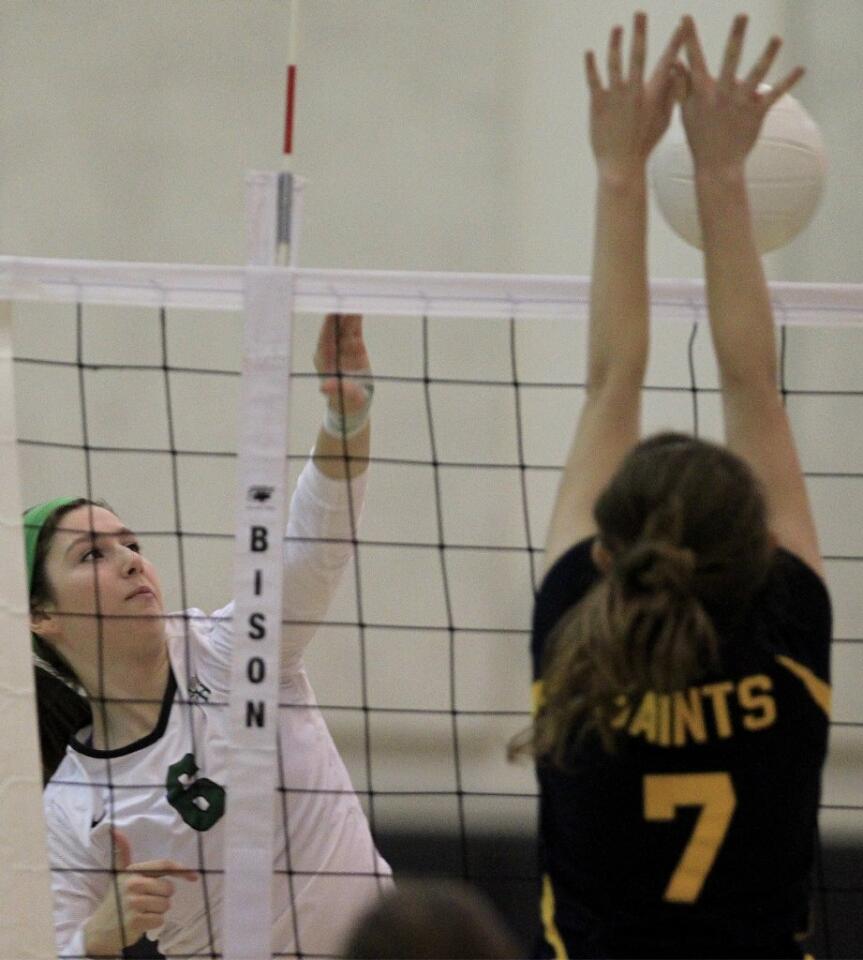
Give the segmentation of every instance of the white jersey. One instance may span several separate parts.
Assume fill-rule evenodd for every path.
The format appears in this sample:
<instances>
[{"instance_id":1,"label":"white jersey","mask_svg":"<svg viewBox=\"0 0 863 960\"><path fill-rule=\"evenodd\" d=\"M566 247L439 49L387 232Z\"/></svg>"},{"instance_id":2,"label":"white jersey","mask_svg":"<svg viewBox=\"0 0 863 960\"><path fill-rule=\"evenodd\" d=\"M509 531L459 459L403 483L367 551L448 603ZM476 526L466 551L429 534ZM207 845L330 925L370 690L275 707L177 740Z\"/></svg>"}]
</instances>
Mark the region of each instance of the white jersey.
<instances>
[{"instance_id":1,"label":"white jersey","mask_svg":"<svg viewBox=\"0 0 863 960\"><path fill-rule=\"evenodd\" d=\"M83 927L111 884L112 826L127 835L134 863L167 857L202 873L197 882L175 879L176 890L163 927L150 934L165 957L212 955L220 950L228 707L233 608L229 606L209 616L193 609L168 620L168 645L172 674L156 728L145 738L118 750L100 751L88 746L89 730L80 731L44 792L59 956L85 957ZM287 788L274 796L276 831L273 886L273 954L281 956L337 956L355 920L391 882L389 868L374 847L368 823L318 707L302 662L302 652L325 612L352 549L346 482L328 479L309 462L302 473L290 509L285 560L286 595L292 598L284 619L300 625L285 627L282 655L279 735L280 782ZM352 499L358 512L366 483L362 477L352 482ZM315 542L315 538L329 538L347 542Z\"/></svg>"}]
</instances>

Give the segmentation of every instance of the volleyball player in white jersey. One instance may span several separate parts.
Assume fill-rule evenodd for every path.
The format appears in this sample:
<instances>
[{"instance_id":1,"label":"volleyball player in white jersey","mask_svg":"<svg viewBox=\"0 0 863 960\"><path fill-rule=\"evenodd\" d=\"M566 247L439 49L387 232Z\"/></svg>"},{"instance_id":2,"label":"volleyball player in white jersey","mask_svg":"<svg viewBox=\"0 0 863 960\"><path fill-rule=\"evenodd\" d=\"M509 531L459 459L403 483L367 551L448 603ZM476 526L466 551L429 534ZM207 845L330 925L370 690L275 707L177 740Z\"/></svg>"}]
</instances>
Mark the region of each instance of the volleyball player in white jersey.
<instances>
[{"instance_id":1,"label":"volleyball player in white jersey","mask_svg":"<svg viewBox=\"0 0 863 960\"><path fill-rule=\"evenodd\" d=\"M57 754L45 757L49 779L44 795L52 873L58 950L61 957L214 955L220 948L227 725L227 700L232 634L231 605L207 617L199 609L164 618L159 577L130 530L108 509L80 499L64 499L30 509L25 518L34 646L47 670L36 673L56 689L39 704L42 741ZM289 607L285 609L281 677L279 733L281 780L291 790L274 799L277 839L273 870L274 911L273 950L277 955L335 955L357 916L391 883L389 867L376 851L363 811L315 701L303 664L303 652L327 608L351 553L352 521L362 507L369 450L369 364L359 317L329 315L324 322L315 359L320 374L333 374L337 351L346 378L326 377L327 413L314 450L299 479L290 508L284 570ZM72 694L69 683L86 692L93 706L87 727L75 729L87 712L86 700L64 715L74 729L51 735L50 711Z\"/></svg>"}]
</instances>

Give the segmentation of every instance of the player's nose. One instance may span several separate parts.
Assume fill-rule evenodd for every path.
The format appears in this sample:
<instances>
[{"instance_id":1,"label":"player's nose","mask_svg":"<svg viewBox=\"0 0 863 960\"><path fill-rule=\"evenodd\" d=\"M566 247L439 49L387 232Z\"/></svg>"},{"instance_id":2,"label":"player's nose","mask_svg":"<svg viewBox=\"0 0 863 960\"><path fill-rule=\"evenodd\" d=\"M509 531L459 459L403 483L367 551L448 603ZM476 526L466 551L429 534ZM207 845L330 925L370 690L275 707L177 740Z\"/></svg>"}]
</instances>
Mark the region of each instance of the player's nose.
<instances>
[{"instance_id":1,"label":"player's nose","mask_svg":"<svg viewBox=\"0 0 863 960\"><path fill-rule=\"evenodd\" d=\"M143 561L140 553L128 547L121 546L121 562L124 573L129 574L140 572L143 567Z\"/></svg>"}]
</instances>

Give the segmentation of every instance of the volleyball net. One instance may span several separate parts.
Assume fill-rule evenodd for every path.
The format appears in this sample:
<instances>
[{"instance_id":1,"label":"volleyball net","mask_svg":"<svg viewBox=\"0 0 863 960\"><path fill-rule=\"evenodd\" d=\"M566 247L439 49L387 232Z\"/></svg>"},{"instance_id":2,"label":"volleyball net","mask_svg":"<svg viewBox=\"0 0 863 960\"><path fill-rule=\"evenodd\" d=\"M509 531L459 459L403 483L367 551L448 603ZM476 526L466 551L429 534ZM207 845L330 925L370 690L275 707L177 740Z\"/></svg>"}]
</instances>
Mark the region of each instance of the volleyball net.
<instances>
[{"instance_id":1,"label":"volleyball net","mask_svg":"<svg viewBox=\"0 0 863 960\"><path fill-rule=\"evenodd\" d=\"M317 698L385 855L398 867L398 853L385 838L426 830L453 837L458 855L446 869L476 883L487 879L473 851L487 836L536 832L536 790L532 769L506 761L506 743L529 722L529 621L552 499L584 394L588 281L584 278L129 264L0 258L0 301L6 301L3 394L15 405L4 414L4 607L13 679L2 688L8 737L0 793L9 816L40 817L41 803L32 719L25 597L8 584L23 581L19 508L70 492L102 498L134 528L166 587L166 609L219 610L237 590L238 490L244 486L242 408L244 312L254 288L272 316L293 314L290 345L285 337L283 360L290 363L290 398L286 412L288 492L309 454L323 411L311 355L325 313L362 312L376 383L370 484L351 565L304 658ZM833 718L820 821L822 833L863 845L863 705L857 680L863 669L863 435L856 428L863 403L863 286L773 284L771 291L779 331L781 388L791 418L817 521L834 605ZM700 281L659 281L652 284L652 353L644 390L643 433L670 428L721 440L720 400ZM31 956L53 955L49 903L35 893L47 879L42 841L3 829L3 896L27 896ZM501 864L496 875L534 893L533 865ZM265 752L244 773L278 792L292 789L265 766ZM829 896L861 892L834 888L822 869L817 881L822 922L829 927ZM224 865L228 914L231 870L248 880L247 863L232 864L230 849ZM257 908L246 899L233 906L254 924Z\"/></svg>"}]
</instances>

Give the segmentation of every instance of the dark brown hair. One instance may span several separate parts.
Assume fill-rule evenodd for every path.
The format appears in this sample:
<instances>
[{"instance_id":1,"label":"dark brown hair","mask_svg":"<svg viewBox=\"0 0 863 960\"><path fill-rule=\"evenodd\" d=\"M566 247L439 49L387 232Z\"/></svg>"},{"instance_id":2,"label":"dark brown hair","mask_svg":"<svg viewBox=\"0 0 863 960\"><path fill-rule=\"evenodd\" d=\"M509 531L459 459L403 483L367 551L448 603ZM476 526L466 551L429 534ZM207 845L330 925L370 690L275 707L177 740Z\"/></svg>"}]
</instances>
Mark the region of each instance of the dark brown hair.
<instances>
[{"instance_id":1,"label":"dark brown hair","mask_svg":"<svg viewBox=\"0 0 863 960\"><path fill-rule=\"evenodd\" d=\"M552 631L542 667L543 700L531 730L511 743L511 755L530 753L564 768L576 739L593 728L608 750L615 747L615 719L624 705L647 691L666 692L682 689L699 679L718 661L719 633L730 630L744 618L753 596L766 578L773 551L762 490L750 467L724 448L683 434L663 433L643 441L632 450L593 507L600 542L610 556L610 570Z\"/></svg>"},{"instance_id":2,"label":"dark brown hair","mask_svg":"<svg viewBox=\"0 0 863 960\"><path fill-rule=\"evenodd\" d=\"M47 783L61 761L72 734L93 722L90 705L72 668L51 644L32 633L39 733L42 759L43 783ZM30 611L38 611L44 604L53 600L52 590L45 571L45 563L54 535L60 527L62 518L79 507L87 505L111 509L105 502L79 498L61 506L45 521L40 530L36 545L30 589Z\"/></svg>"}]
</instances>

